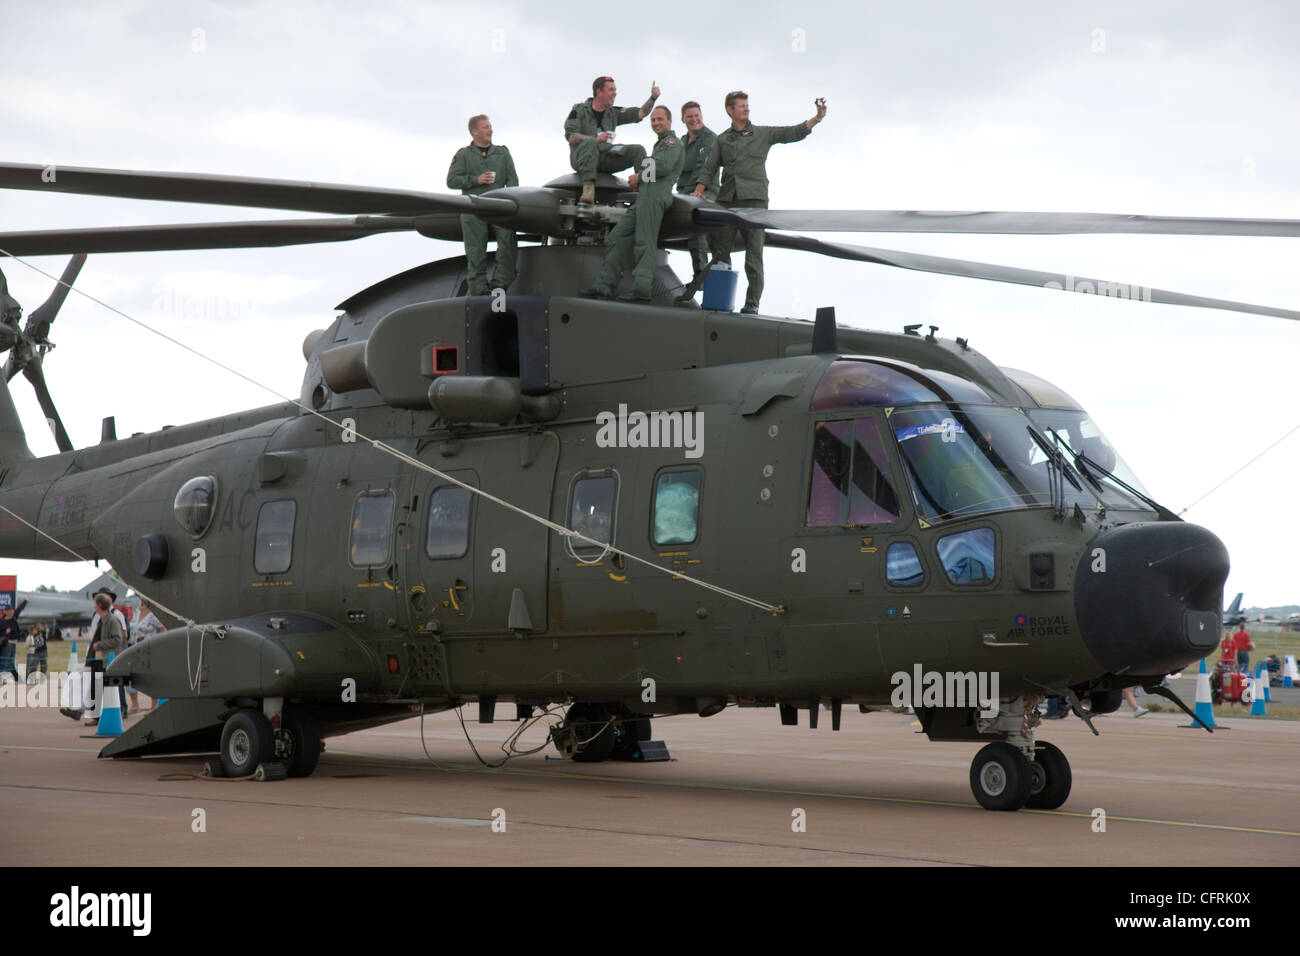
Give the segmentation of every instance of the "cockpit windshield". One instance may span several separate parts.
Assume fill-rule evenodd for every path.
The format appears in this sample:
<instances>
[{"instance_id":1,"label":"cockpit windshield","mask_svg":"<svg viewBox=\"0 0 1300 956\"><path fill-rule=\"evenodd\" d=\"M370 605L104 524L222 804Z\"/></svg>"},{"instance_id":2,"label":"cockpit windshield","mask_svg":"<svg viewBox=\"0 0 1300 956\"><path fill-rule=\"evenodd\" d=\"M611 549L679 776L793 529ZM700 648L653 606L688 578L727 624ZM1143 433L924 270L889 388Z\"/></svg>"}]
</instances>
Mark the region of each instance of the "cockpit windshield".
<instances>
[{"instance_id":1,"label":"cockpit windshield","mask_svg":"<svg viewBox=\"0 0 1300 956\"><path fill-rule=\"evenodd\" d=\"M1051 506L1054 477L1049 473L1049 456L1034 431L1051 443L1051 434L1044 435L1045 427L1072 426L1059 436L1063 442L1083 435L1083 412L1074 412L1072 419L1034 425L1020 409L996 406L950 405L944 404L896 409L889 420L911 483L919 516L931 522L1020 507ZM1072 473L1063 484L1065 508L1095 509L1100 501L1109 507L1140 508L1147 507L1109 483L1085 483ZM1114 453L1096 431L1091 446L1098 455L1116 461ZM1093 460L1106 464L1100 457Z\"/></svg>"}]
</instances>

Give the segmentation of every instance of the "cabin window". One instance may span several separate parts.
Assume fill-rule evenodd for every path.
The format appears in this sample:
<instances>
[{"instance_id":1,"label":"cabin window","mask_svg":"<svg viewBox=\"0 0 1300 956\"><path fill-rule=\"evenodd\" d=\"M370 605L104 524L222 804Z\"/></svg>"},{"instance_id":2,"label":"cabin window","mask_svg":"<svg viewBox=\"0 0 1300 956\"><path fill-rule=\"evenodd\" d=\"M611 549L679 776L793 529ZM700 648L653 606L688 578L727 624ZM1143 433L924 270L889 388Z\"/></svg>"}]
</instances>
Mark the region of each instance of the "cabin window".
<instances>
[{"instance_id":1,"label":"cabin window","mask_svg":"<svg viewBox=\"0 0 1300 956\"><path fill-rule=\"evenodd\" d=\"M886 576L889 584L896 587L920 587L925 581L925 572L915 548L910 542L893 542L888 549L886 559Z\"/></svg>"},{"instance_id":2,"label":"cabin window","mask_svg":"<svg viewBox=\"0 0 1300 956\"><path fill-rule=\"evenodd\" d=\"M951 582L958 585L976 585L991 584L996 578L995 533L991 528L979 528L941 537L937 543L937 551L941 565Z\"/></svg>"},{"instance_id":3,"label":"cabin window","mask_svg":"<svg viewBox=\"0 0 1300 956\"><path fill-rule=\"evenodd\" d=\"M350 534L350 562L354 568L383 566L389 562L390 541L395 499L388 491L380 492L363 492L357 497L353 510Z\"/></svg>"},{"instance_id":4,"label":"cabin window","mask_svg":"<svg viewBox=\"0 0 1300 956\"><path fill-rule=\"evenodd\" d=\"M812 477L806 523L810 526L847 526L891 523L899 517L899 502L879 426L873 417L847 420L819 422L815 425Z\"/></svg>"},{"instance_id":5,"label":"cabin window","mask_svg":"<svg viewBox=\"0 0 1300 956\"><path fill-rule=\"evenodd\" d=\"M702 470L698 468L663 471L656 477L652 519L653 536L652 541L656 547L693 543L698 539L699 510Z\"/></svg>"},{"instance_id":6,"label":"cabin window","mask_svg":"<svg viewBox=\"0 0 1300 956\"><path fill-rule=\"evenodd\" d=\"M614 521L618 483L617 476L611 473L578 477L573 484L569 528L605 545L613 542ZM582 561L593 561L601 559L607 549L574 539L570 539L570 549L573 555Z\"/></svg>"},{"instance_id":7,"label":"cabin window","mask_svg":"<svg viewBox=\"0 0 1300 956\"><path fill-rule=\"evenodd\" d=\"M258 574L274 574L286 572L291 565L293 539L296 511L296 502L291 500L265 502L259 510L256 529L254 567Z\"/></svg>"},{"instance_id":8,"label":"cabin window","mask_svg":"<svg viewBox=\"0 0 1300 956\"><path fill-rule=\"evenodd\" d=\"M464 557L468 550L472 494L469 490L455 485L443 485L434 489L431 495L426 536L426 556L431 559L447 559Z\"/></svg>"},{"instance_id":9,"label":"cabin window","mask_svg":"<svg viewBox=\"0 0 1300 956\"><path fill-rule=\"evenodd\" d=\"M203 535L209 527L215 512L217 499L217 482L214 476L203 476L193 478L184 483L176 494L173 505L174 515L177 521L188 534L197 539Z\"/></svg>"}]
</instances>

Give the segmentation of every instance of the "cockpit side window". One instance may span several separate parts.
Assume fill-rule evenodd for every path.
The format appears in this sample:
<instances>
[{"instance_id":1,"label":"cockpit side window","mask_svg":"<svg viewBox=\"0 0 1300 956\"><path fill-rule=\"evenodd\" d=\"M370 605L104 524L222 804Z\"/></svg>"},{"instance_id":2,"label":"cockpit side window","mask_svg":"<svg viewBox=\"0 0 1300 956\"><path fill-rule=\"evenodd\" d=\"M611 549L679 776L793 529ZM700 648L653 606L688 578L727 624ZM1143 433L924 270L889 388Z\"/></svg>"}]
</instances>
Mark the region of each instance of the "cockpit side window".
<instances>
[{"instance_id":1,"label":"cockpit side window","mask_svg":"<svg viewBox=\"0 0 1300 956\"><path fill-rule=\"evenodd\" d=\"M892 523L900 516L899 500L878 422L873 417L843 420L816 422L814 431L812 476L806 522L807 526L850 526Z\"/></svg>"}]
</instances>

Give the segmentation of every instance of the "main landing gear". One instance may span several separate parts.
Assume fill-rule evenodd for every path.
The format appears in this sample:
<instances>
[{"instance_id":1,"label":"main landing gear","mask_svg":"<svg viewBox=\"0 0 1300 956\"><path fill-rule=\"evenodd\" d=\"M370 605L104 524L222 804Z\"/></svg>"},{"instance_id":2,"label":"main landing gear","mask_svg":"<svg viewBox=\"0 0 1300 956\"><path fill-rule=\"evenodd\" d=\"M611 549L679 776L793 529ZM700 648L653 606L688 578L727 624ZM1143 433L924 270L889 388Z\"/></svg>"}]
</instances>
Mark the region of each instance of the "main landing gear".
<instances>
[{"instance_id":1,"label":"main landing gear","mask_svg":"<svg viewBox=\"0 0 1300 956\"><path fill-rule=\"evenodd\" d=\"M985 809L999 811L1016 811L1023 807L1051 810L1060 807L1068 797L1072 786L1072 775L1068 761L1060 749L1050 743L1034 741L1034 728L1038 725L1037 697L1025 702L1018 700L1009 705L995 718L979 719L980 732L1005 732L1008 739L985 745L976 755L970 768L970 785L976 800Z\"/></svg>"},{"instance_id":2,"label":"main landing gear","mask_svg":"<svg viewBox=\"0 0 1300 956\"><path fill-rule=\"evenodd\" d=\"M593 763L610 759L630 761L649 761L667 759L667 752L662 743L651 741L651 721L644 717L633 717L624 713L617 714L602 704L579 702L572 705L566 714L564 725L554 733L556 748L576 762Z\"/></svg>"},{"instance_id":3,"label":"main landing gear","mask_svg":"<svg viewBox=\"0 0 1300 956\"><path fill-rule=\"evenodd\" d=\"M220 749L220 775L237 778L255 776L259 779L278 779L309 776L316 768L322 748L319 727L309 714L293 706L285 707L277 700L260 710L253 708L240 708L229 715L222 730ZM269 708L279 726L274 728L272 720L265 712Z\"/></svg>"}]
</instances>

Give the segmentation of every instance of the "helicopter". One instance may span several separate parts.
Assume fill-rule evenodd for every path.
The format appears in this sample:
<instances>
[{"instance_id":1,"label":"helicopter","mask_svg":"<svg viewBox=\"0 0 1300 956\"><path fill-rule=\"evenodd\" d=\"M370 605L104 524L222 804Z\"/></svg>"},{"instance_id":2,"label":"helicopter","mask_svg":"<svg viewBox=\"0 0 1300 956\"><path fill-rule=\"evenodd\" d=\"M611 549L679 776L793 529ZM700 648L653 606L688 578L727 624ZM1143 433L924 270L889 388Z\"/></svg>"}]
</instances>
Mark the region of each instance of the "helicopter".
<instances>
[{"instance_id":1,"label":"helicopter","mask_svg":"<svg viewBox=\"0 0 1300 956\"><path fill-rule=\"evenodd\" d=\"M809 320L743 315L686 302L667 253L700 232L731 226L770 229L766 244L861 262L1097 295L1107 284L1047 272L825 241L791 231L1046 234L1073 232L1297 236L1297 221L1056 213L729 209L681 195L665 213L650 304L581 298L602 264L604 238L635 198L617 178L601 175L593 204L578 203L578 177L463 196L286 180L0 164L0 187L294 210L331 218L0 233L0 255L75 255L53 295L19 327L21 308L4 291L5 382L20 372L32 383L61 450L35 459L6 385L0 399L0 555L39 559L102 558L177 625L119 654L105 676L168 702L103 748L102 758L219 752L209 771L230 776L310 776L328 737L477 702L480 723L512 704L517 721L560 716L549 739L576 762L663 758L651 721L673 715L714 716L730 706L773 708L783 724L817 727L823 707L838 731L845 704L866 713L911 706L929 739L981 744L969 773L973 797L987 810L1060 807L1073 787L1068 759L1037 737L1040 701L1059 696L1085 722L1119 708L1123 689L1137 685L1189 709L1159 681L1217 647L1229 557L1218 537L1156 503L1078 402L1042 377L1006 367L918 322L895 332L840 327L830 306ZM74 450L41 373L51 325L86 254L333 242L400 230L456 241L462 213L513 229L522 240L516 280L499 294L468 296L464 256L438 260L386 278L344 300L333 322L304 338L305 373L297 400L122 439L107 419L99 445ZM1297 319L1295 311L1145 288L1142 300Z\"/></svg>"}]
</instances>

